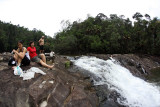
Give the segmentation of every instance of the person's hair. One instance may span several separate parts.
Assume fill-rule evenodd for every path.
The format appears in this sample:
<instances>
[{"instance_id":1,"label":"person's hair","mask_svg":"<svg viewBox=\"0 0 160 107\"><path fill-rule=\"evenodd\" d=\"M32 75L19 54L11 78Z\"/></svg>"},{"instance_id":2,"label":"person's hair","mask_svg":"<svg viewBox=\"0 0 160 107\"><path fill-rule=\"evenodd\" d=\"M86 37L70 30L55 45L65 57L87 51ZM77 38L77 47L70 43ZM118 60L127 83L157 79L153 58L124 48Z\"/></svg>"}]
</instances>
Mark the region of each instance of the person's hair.
<instances>
[{"instance_id":1,"label":"person's hair","mask_svg":"<svg viewBox=\"0 0 160 107\"><path fill-rule=\"evenodd\" d=\"M35 42L31 41L30 41L29 45L31 48L31 44Z\"/></svg>"},{"instance_id":2,"label":"person's hair","mask_svg":"<svg viewBox=\"0 0 160 107\"><path fill-rule=\"evenodd\" d=\"M18 43L21 43L23 46L23 41L21 40L19 40Z\"/></svg>"}]
</instances>

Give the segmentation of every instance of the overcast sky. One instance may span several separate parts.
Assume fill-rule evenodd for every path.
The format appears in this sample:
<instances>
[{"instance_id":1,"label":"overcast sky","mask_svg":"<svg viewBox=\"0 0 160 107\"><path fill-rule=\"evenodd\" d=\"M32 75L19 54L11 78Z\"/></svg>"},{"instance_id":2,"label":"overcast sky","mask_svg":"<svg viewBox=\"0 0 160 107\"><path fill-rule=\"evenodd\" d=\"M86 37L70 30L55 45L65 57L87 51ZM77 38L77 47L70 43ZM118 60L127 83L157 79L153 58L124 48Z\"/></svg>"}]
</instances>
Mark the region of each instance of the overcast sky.
<instances>
[{"instance_id":1,"label":"overcast sky","mask_svg":"<svg viewBox=\"0 0 160 107\"><path fill-rule=\"evenodd\" d=\"M61 30L61 24L60 24L62 20L70 20L71 22L75 21L79 19L83 20L87 18L87 14L89 14L94 17L99 13L103 13L109 17L110 14L124 15L126 19L128 17L131 19L133 15L137 12L139 12L144 15L145 13L149 14L152 18L156 17L160 18L160 0L0 0L0 19L1 21L10 22L10 20L12 24L17 25L23 26L30 29L31 31L34 27L35 28L42 31L43 32L47 35L53 37L55 33Z\"/></svg>"}]
</instances>

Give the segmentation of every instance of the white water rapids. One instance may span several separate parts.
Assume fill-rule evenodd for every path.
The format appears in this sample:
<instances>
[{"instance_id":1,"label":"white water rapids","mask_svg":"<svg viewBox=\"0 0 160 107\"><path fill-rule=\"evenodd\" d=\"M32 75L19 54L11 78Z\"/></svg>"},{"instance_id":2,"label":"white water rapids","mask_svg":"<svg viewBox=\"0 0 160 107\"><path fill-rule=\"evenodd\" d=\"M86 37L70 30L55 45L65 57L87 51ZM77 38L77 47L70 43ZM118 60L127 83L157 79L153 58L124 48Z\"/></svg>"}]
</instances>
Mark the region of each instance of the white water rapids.
<instances>
[{"instance_id":1,"label":"white water rapids","mask_svg":"<svg viewBox=\"0 0 160 107\"><path fill-rule=\"evenodd\" d=\"M122 101L119 99L116 100L121 104L131 107L160 107L160 92L159 87L158 87L151 83L149 83L139 78L132 75L129 70L121 66L118 62L113 59L105 60L99 59L95 57L89 57L85 56L80 58L79 59L74 61L74 64L79 67L88 71L95 75L96 75L96 77L100 78L100 81L95 81L95 85L100 85L107 84L110 88L110 90L116 90L125 100Z\"/></svg>"}]
</instances>

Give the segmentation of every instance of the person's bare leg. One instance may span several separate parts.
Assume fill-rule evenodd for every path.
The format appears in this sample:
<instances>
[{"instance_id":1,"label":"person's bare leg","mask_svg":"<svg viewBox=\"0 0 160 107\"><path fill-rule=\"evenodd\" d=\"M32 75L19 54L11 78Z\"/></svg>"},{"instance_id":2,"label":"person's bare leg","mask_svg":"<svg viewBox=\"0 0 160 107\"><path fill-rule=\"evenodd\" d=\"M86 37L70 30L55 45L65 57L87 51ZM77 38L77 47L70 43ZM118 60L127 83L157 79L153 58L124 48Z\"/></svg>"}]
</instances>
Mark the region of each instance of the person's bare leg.
<instances>
[{"instance_id":1,"label":"person's bare leg","mask_svg":"<svg viewBox=\"0 0 160 107\"><path fill-rule=\"evenodd\" d=\"M17 60L19 67L20 65L22 60L19 56L18 58L18 62ZM20 54L23 54L21 51Z\"/></svg>"},{"instance_id":2,"label":"person's bare leg","mask_svg":"<svg viewBox=\"0 0 160 107\"><path fill-rule=\"evenodd\" d=\"M18 55L17 54L13 54L15 55L13 56L16 62L17 61L18 63Z\"/></svg>"},{"instance_id":3,"label":"person's bare leg","mask_svg":"<svg viewBox=\"0 0 160 107\"><path fill-rule=\"evenodd\" d=\"M45 67L49 68L53 68L54 66L55 65L50 65L52 66L48 65L41 60L40 59L40 64Z\"/></svg>"},{"instance_id":4,"label":"person's bare leg","mask_svg":"<svg viewBox=\"0 0 160 107\"><path fill-rule=\"evenodd\" d=\"M20 66L22 59L20 58L18 58L18 65Z\"/></svg>"},{"instance_id":5,"label":"person's bare leg","mask_svg":"<svg viewBox=\"0 0 160 107\"><path fill-rule=\"evenodd\" d=\"M43 62L46 63L46 58L44 54L40 54L40 56Z\"/></svg>"}]
</instances>

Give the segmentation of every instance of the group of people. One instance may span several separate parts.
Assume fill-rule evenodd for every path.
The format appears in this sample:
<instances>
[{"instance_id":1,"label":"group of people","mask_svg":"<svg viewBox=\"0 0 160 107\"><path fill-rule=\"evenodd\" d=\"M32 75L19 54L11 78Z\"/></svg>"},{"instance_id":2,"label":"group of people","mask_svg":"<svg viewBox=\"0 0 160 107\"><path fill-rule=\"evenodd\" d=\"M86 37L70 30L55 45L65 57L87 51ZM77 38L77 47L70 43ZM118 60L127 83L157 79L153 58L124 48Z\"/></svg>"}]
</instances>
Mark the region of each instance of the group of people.
<instances>
[{"instance_id":1,"label":"group of people","mask_svg":"<svg viewBox=\"0 0 160 107\"><path fill-rule=\"evenodd\" d=\"M49 68L53 68L54 66L55 65L50 65L46 64L46 58L43 52L44 52L43 45L44 47L44 36L42 36L42 38L38 41L39 43L40 48L40 52L39 56L36 52L36 46L35 48L34 43L32 40L29 44L29 47L27 48L23 47L23 43L22 41L18 41L18 48L17 50L13 49L14 56L13 56L16 62L17 62L17 66L25 65L23 66L25 66L30 64L30 60L31 61L38 63L39 63L43 66Z\"/></svg>"}]
</instances>

